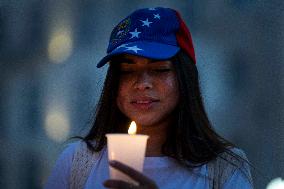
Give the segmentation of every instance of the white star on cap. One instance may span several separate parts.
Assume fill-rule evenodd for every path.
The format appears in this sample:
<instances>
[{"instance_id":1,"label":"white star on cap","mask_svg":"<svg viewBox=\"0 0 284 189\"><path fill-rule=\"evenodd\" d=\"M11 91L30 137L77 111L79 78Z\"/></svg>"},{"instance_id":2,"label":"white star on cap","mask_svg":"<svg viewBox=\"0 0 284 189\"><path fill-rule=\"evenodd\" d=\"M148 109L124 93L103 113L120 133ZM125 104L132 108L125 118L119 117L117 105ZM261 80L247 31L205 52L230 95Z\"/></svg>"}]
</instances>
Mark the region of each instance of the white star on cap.
<instances>
[{"instance_id":1,"label":"white star on cap","mask_svg":"<svg viewBox=\"0 0 284 189\"><path fill-rule=\"evenodd\" d=\"M121 31L118 31L116 35L121 35L119 34L123 33L124 30L119 30Z\"/></svg>"},{"instance_id":2,"label":"white star on cap","mask_svg":"<svg viewBox=\"0 0 284 189\"><path fill-rule=\"evenodd\" d=\"M154 18L160 19L160 15L158 14L153 14L154 16Z\"/></svg>"},{"instance_id":3,"label":"white star on cap","mask_svg":"<svg viewBox=\"0 0 284 189\"><path fill-rule=\"evenodd\" d=\"M142 49L141 49L136 46L131 46L129 47L125 47L128 48L124 51L128 51L126 50L130 51L131 50L135 52L136 54L138 50L144 50Z\"/></svg>"},{"instance_id":4,"label":"white star on cap","mask_svg":"<svg viewBox=\"0 0 284 189\"><path fill-rule=\"evenodd\" d=\"M135 38L133 37L139 38L139 36L138 35L142 32L138 32L136 27L135 31L131 32L128 32L132 35L130 39Z\"/></svg>"},{"instance_id":5,"label":"white star on cap","mask_svg":"<svg viewBox=\"0 0 284 189\"><path fill-rule=\"evenodd\" d=\"M143 25L141 26L145 26L150 27L150 24L154 22L149 22L148 19L148 17L145 21L141 20L139 21L143 22Z\"/></svg>"},{"instance_id":6,"label":"white star on cap","mask_svg":"<svg viewBox=\"0 0 284 189\"><path fill-rule=\"evenodd\" d=\"M115 49L124 48L122 47L127 48L127 45L129 44L123 44L119 46Z\"/></svg>"},{"instance_id":7,"label":"white star on cap","mask_svg":"<svg viewBox=\"0 0 284 189\"><path fill-rule=\"evenodd\" d=\"M149 8L148 10L152 11L156 10L156 8Z\"/></svg>"}]
</instances>

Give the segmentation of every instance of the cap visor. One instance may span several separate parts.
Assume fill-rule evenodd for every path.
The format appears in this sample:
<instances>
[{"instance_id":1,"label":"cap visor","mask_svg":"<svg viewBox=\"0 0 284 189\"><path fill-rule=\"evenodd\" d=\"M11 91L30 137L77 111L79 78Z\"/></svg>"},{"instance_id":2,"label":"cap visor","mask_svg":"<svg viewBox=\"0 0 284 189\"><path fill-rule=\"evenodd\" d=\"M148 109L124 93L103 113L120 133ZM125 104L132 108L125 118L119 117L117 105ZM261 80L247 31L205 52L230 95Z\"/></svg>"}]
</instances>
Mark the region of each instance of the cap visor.
<instances>
[{"instance_id":1,"label":"cap visor","mask_svg":"<svg viewBox=\"0 0 284 189\"><path fill-rule=\"evenodd\" d=\"M131 42L120 46L115 49L101 60L97 65L98 69L99 68L103 66L108 62L109 62L111 58L115 55L124 54L129 54L146 57L146 58L157 59L165 60L166 59L172 58L180 49L178 46L163 44L155 42L139 41L135 41L137 42Z\"/></svg>"}]
</instances>

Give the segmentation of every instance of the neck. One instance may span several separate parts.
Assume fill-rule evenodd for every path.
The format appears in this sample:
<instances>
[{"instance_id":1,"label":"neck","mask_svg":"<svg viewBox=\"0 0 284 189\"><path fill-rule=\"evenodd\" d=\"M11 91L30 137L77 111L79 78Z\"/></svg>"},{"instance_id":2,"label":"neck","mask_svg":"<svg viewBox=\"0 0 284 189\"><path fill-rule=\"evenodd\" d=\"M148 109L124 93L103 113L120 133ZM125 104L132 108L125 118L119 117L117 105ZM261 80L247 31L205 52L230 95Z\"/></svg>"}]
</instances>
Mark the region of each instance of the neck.
<instances>
[{"instance_id":1,"label":"neck","mask_svg":"<svg viewBox=\"0 0 284 189\"><path fill-rule=\"evenodd\" d=\"M149 137L148 142L147 140L146 156L149 157L160 156L164 156L162 153L162 146L166 140L167 136L167 128L169 125L169 123L162 123L157 125L151 126L139 126L140 129L137 130L137 133L142 134L148 135Z\"/></svg>"}]
</instances>

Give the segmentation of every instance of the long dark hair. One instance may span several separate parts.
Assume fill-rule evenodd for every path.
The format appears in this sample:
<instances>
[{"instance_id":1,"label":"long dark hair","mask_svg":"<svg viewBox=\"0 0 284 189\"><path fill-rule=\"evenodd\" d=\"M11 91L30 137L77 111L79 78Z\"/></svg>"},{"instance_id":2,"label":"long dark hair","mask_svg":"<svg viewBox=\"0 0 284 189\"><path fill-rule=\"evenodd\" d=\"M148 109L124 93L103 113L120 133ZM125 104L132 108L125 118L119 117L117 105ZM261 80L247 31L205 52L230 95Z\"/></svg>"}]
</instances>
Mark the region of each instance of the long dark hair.
<instances>
[{"instance_id":1,"label":"long dark hair","mask_svg":"<svg viewBox=\"0 0 284 189\"><path fill-rule=\"evenodd\" d=\"M180 101L174 112L175 121L169 128L167 132L167 139L162 148L162 153L167 156L174 158L182 164L188 166L188 162L194 166L199 166L208 162L216 158L218 155L234 145L217 134L212 127L205 110L202 100L199 84L198 73L197 68L189 56L182 51L180 51L172 59L173 64L176 71L179 86L180 96ZM81 137L87 144L90 150L94 152L99 152L106 144L105 133L126 133L131 120L121 113L116 104L116 100L119 82L119 65L111 62L109 66L104 85L94 116L93 115L92 127L88 134L84 137Z\"/></svg>"}]
</instances>

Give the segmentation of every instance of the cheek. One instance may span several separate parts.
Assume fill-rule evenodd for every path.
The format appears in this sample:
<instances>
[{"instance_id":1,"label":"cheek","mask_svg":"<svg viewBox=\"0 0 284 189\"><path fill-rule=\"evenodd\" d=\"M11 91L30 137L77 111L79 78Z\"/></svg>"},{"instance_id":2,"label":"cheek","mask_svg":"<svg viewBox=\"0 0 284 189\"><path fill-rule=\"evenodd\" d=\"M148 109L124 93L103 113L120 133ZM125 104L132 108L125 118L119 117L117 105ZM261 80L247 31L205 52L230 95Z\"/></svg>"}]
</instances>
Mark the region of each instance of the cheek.
<instances>
[{"instance_id":1,"label":"cheek","mask_svg":"<svg viewBox=\"0 0 284 189\"><path fill-rule=\"evenodd\" d=\"M163 81L164 82L164 86L165 94L167 94L166 96L168 99L169 100L175 104L179 101L179 89L177 79L176 80L175 76L173 76L168 78Z\"/></svg>"}]
</instances>

